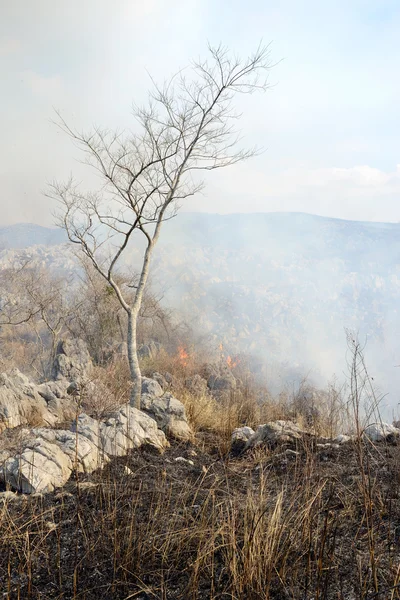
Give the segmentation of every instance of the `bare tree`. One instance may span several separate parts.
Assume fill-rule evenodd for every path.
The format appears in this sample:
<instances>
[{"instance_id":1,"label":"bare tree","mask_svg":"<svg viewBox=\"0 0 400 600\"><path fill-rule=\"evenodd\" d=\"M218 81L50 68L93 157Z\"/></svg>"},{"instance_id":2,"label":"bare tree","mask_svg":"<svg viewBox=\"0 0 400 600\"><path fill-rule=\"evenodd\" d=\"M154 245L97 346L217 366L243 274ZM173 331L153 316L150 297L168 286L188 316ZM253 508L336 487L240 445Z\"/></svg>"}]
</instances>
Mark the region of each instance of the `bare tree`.
<instances>
[{"instance_id":1,"label":"bare tree","mask_svg":"<svg viewBox=\"0 0 400 600\"><path fill-rule=\"evenodd\" d=\"M152 253L159 238L162 223L176 214L180 201L199 192L203 185L193 175L198 172L223 168L247 159L256 153L256 149L244 150L238 149L239 137L233 125L239 116L232 109L233 96L267 90L267 75L271 66L268 47L260 47L244 61L232 56L222 47L209 48L210 55L207 60L193 63L190 69L183 70L161 87L155 85L146 108L135 107L134 112L138 127L136 132L122 133L96 128L88 133L75 131L60 117L59 125L78 145L86 155L86 162L100 174L103 185L99 191L84 191L71 179L65 183L52 183L48 195L61 202L61 210L57 213L58 224L65 228L71 242L76 243L114 290L121 305L128 315L127 344L132 385L131 404L140 408L141 374L137 352L137 322L148 274ZM138 235L144 239L143 259L138 277L130 283L135 292L133 302L128 302L126 290L118 284L116 275L119 263L129 244Z\"/></svg>"},{"instance_id":2,"label":"bare tree","mask_svg":"<svg viewBox=\"0 0 400 600\"><path fill-rule=\"evenodd\" d=\"M42 375L47 375L48 369L54 358L57 343L69 320L73 319L82 302L78 298L72 298L68 291L69 281L50 273L38 266L30 259L18 261L1 270L0 275L1 296L0 301L0 329L6 331L12 329L22 330L22 335L33 334L41 347L41 352L36 353L36 359L42 358L41 367Z\"/></svg>"}]
</instances>

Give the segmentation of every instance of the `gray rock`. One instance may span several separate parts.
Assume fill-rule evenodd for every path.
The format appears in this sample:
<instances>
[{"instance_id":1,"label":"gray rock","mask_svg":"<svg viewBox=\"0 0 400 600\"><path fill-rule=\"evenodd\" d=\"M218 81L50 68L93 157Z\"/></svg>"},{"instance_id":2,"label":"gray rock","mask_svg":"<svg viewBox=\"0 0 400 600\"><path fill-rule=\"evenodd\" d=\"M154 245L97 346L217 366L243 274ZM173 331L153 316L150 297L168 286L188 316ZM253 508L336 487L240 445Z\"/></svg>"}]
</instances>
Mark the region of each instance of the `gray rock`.
<instances>
[{"instance_id":1,"label":"gray rock","mask_svg":"<svg viewBox=\"0 0 400 600\"><path fill-rule=\"evenodd\" d=\"M92 361L86 345L81 339L73 339L67 338L60 341L57 346L56 355L53 365L52 372L52 379L56 380L65 379L70 381L89 377L92 369Z\"/></svg>"},{"instance_id":2,"label":"gray rock","mask_svg":"<svg viewBox=\"0 0 400 600\"><path fill-rule=\"evenodd\" d=\"M129 406L125 406L103 421L98 421L84 414L80 415L73 431L42 428L31 429L23 442L21 451L14 454L4 456L0 466L0 480L14 489L27 493L47 493L65 484L73 471L89 473L107 463L111 456L122 456L132 449L137 448L144 444L149 444L161 451L168 446L164 433L158 429L156 422L146 414Z\"/></svg>"},{"instance_id":3,"label":"gray rock","mask_svg":"<svg viewBox=\"0 0 400 600\"><path fill-rule=\"evenodd\" d=\"M191 438L193 434L187 420L185 409L182 403L178 400L170 393L166 393L160 397L156 397L148 394L143 394L141 400L141 406L142 410L149 414L157 423L159 428L169 436L179 439L187 440Z\"/></svg>"},{"instance_id":4,"label":"gray rock","mask_svg":"<svg viewBox=\"0 0 400 600\"><path fill-rule=\"evenodd\" d=\"M254 430L247 426L243 426L245 427L240 427L235 429L232 433L231 438L231 452L234 454L239 454L245 449L248 442L254 435Z\"/></svg>"},{"instance_id":5,"label":"gray rock","mask_svg":"<svg viewBox=\"0 0 400 600\"><path fill-rule=\"evenodd\" d=\"M42 424L53 425L58 421L58 416L55 411L50 410L45 399L39 394L37 386L18 370L15 368L10 371L0 374L0 432L7 428L11 428L23 425L40 425Z\"/></svg>"},{"instance_id":6,"label":"gray rock","mask_svg":"<svg viewBox=\"0 0 400 600\"><path fill-rule=\"evenodd\" d=\"M400 430L394 426L387 423L382 422L380 423L374 423L367 426L364 431L364 436L368 438L371 442L379 442L383 441L392 442L399 438L400 434Z\"/></svg>"},{"instance_id":7,"label":"gray rock","mask_svg":"<svg viewBox=\"0 0 400 600\"><path fill-rule=\"evenodd\" d=\"M291 421L287 421L277 420L279 421L271 422L259 426L253 436L250 437L246 445L246 450L264 443L269 444L288 442L293 442L303 437L307 432Z\"/></svg>"},{"instance_id":8,"label":"gray rock","mask_svg":"<svg viewBox=\"0 0 400 600\"><path fill-rule=\"evenodd\" d=\"M148 378L143 377L142 380L142 394L144 394L152 396L159 397L163 395L163 390L159 383L156 380Z\"/></svg>"}]
</instances>

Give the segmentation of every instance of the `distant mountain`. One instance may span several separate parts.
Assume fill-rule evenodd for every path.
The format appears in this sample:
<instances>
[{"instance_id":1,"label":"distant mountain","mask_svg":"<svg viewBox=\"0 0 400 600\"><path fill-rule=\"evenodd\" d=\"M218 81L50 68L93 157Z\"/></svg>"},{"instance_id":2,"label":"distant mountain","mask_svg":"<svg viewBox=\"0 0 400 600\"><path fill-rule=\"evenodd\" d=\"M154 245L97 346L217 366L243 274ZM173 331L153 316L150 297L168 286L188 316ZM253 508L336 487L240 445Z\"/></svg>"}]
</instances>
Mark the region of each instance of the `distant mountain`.
<instances>
[{"instance_id":1,"label":"distant mountain","mask_svg":"<svg viewBox=\"0 0 400 600\"><path fill-rule=\"evenodd\" d=\"M53 246L62 243L66 241L66 237L65 233L62 229L48 228L33 224L18 224L5 227L0 227L0 250L10 248L12 249L29 247L35 245Z\"/></svg>"},{"instance_id":2,"label":"distant mountain","mask_svg":"<svg viewBox=\"0 0 400 600\"><path fill-rule=\"evenodd\" d=\"M163 291L164 303L179 310L208 344L215 347L221 342L234 352L250 353L262 364L267 365L270 381L280 376L282 364L287 372L306 374L310 370L314 378L328 378L335 372L341 379L346 369L346 352L345 327L358 332L362 340L368 340L366 351L372 373L385 392L390 391L392 405L398 402L397 391L400 387L400 347L397 333L400 327L400 224L392 224L348 221L297 213L274 213L215 215L199 213L181 213L174 219L166 223L152 264L152 283ZM71 265L58 244L64 239L62 231L23 225L0 229L0 240L7 240L9 250L0 253L0 263L19 249L37 259L40 264L59 269ZM140 255L136 248L132 247L126 263L135 263ZM41 244L46 247L34 249L31 244Z\"/></svg>"}]
</instances>

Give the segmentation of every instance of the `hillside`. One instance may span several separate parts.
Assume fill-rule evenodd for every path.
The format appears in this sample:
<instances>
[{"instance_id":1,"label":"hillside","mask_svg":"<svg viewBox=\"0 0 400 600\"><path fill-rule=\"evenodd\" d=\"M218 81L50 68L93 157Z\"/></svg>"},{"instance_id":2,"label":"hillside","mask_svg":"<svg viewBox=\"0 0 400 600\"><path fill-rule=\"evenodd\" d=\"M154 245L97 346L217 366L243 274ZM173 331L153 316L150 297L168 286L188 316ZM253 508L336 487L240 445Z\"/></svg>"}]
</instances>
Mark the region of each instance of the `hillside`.
<instances>
[{"instance_id":1,"label":"hillside","mask_svg":"<svg viewBox=\"0 0 400 600\"><path fill-rule=\"evenodd\" d=\"M315 380L329 378L335 373L341 378L346 370L345 357L346 353L345 328L358 331L362 340L367 339L367 358L377 382L383 392L392 392L387 401L393 406L397 401L395 391L400 383L397 366L400 360L395 332L399 323L398 307L400 296L400 224L354 222L295 213L213 215L209 214L181 213L177 218L165 224L164 233L156 253L152 271L152 284L162 291L165 304L177 309L196 330L200 340L215 347L221 342L233 352L242 352L254 355L254 366L265 374L276 391L283 383L301 377L309 371ZM0 238L9 250L2 250L3 261L16 253L13 249L31 246L33 241L43 244L41 248L23 250L44 265L52 265L59 270L71 264L58 244L63 232L30 226L18 225L0 229ZM130 255L134 262L138 254L133 247Z\"/></svg>"}]
</instances>

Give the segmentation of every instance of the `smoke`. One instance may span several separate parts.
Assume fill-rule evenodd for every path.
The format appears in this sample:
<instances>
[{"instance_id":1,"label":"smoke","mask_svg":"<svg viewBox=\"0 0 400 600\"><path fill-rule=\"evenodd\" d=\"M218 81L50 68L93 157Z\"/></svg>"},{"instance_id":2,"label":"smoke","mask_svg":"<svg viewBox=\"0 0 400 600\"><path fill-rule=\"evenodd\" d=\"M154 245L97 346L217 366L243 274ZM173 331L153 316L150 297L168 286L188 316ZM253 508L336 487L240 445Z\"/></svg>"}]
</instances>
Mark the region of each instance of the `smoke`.
<instances>
[{"instance_id":1,"label":"smoke","mask_svg":"<svg viewBox=\"0 0 400 600\"><path fill-rule=\"evenodd\" d=\"M377 395L382 397L382 415L398 417L398 390L400 386L400 352L398 341L400 290L400 225L394 224L352 222L294 213L212 215L195 213L181 213L173 220L165 223L152 265L151 282L166 307L173 309L195 332L197 343L206 349L209 356L217 355L221 343L229 356L245 355L251 362L255 374L274 394L307 378L312 384L323 387L334 377L339 384L345 384L349 378L346 330L351 330L365 347L364 355ZM50 246L58 239L41 231L42 246L29 250L29 256L35 256L42 266L70 272L73 267L62 246ZM134 240L120 269L133 276L140 266L141 252ZM23 232L16 228L17 243L8 243L8 247L21 246ZM37 234L29 229L28 243ZM0 231L8 239L12 239L12 227L6 234Z\"/></svg>"},{"instance_id":2,"label":"smoke","mask_svg":"<svg viewBox=\"0 0 400 600\"><path fill-rule=\"evenodd\" d=\"M378 395L382 396L382 412L390 416L397 411L397 392L400 382L400 355L396 332L399 325L400 268L398 264L400 253L400 226L396 224L360 223L293 213L225 215L182 214L164 227L164 236L157 251L153 268L153 280L164 293L164 302L173 307L187 319L203 341L213 347L221 342L233 354L241 352L253 357L254 365L274 393L306 376L313 384L323 386L334 377L342 384L349 379L346 330L352 330L365 345L365 358Z\"/></svg>"}]
</instances>

